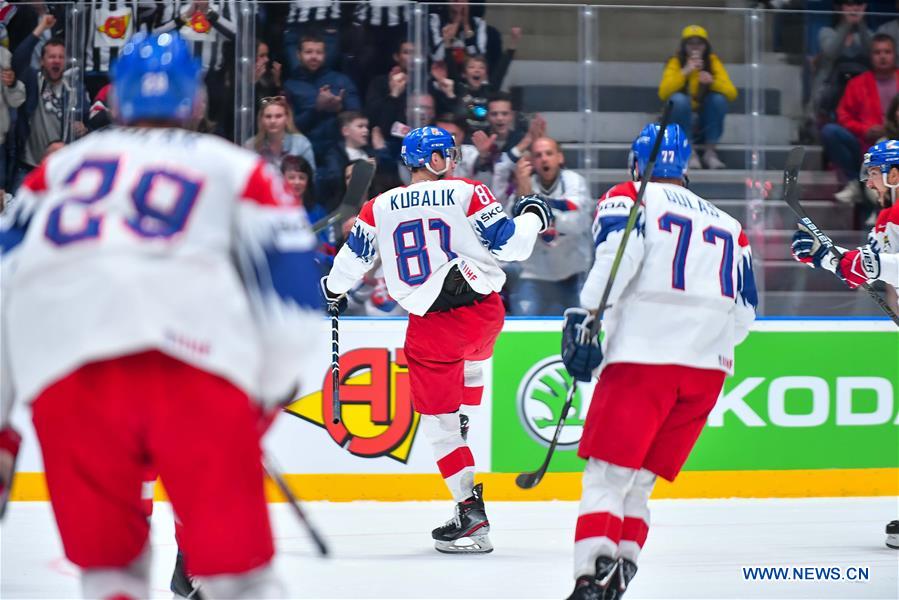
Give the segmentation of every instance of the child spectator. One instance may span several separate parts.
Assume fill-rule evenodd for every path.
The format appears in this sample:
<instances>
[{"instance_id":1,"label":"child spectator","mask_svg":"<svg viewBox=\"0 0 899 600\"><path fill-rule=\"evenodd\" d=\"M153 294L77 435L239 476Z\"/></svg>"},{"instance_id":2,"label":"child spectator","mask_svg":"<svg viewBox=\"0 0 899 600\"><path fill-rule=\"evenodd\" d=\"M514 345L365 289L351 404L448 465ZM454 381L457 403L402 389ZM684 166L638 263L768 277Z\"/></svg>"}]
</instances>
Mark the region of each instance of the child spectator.
<instances>
[{"instance_id":1,"label":"child spectator","mask_svg":"<svg viewBox=\"0 0 899 600\"><path fill-rule=\"evenodd\" d=\"M307 137L301 134L294 125L294 120L291 108L285 97L281 96L262 98L257 118L258 133L244 143L244 147L254 150L261 155L276 168L280 168L284 158L288 156L301 156L315 169L315 160L312 145Z\"/></svg>"},{"instance_id":2,"label":"child spectator","mask_svg":"<svg viewBox=\"0 0 899 600\"><path fill-rule=\"evenodd\" d=\"M722 135L729 102L736 99L737 91L718 56L713 53L706 30L698 25L691 25L684 28L681 35L681 43L678 52L668 60L659 87L659 97L664 101L670 99L673 103L671 121L681 126L685 132L694 132L696 144L705 144L705 151L702 158L707 168L720 169L727 167L717 155L716 146ZM703 168L698 156L695 152L690 158L689 167L694 169ZM693 127L694 112L697 117L697 129Z\"/></svg>"},{"instance_id":3,"label":"child spectator","mask_svg":"<svg viewBox=\"0 0 899 600\"><path fill-rule=\"evenodd\" d=\"M340 130L341 141L329 150L319 172L319 179L324 195L331 200L325 204L330 208L340 199L345 169L347 165L361 159L376 162L376 173L373 185L374 194L398 186L398 179L396 161L391 157L383 139L376 136L373 144L370 138L369 119L360 112L348 111L338 115L338 126Z\"/></svg>"}]
</instances>

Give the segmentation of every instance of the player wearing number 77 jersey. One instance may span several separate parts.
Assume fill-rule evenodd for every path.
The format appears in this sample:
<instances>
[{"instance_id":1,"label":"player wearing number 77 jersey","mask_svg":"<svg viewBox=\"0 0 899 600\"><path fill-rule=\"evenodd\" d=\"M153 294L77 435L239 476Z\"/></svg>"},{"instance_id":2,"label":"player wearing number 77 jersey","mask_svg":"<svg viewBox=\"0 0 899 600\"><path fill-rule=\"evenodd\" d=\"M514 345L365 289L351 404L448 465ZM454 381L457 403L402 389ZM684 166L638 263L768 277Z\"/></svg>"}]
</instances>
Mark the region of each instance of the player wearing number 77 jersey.
<instances>
[{"instance_id":1,"label":"player wearing number 77 jersey","mask_svg":"<svg viewBox=\"0 0 899 600\"><path fill-rule=\"evenodd\" d=\"M649 529L648 499L657 476L673 481L681 469L721 391L725 377L733 372L734 346L743 341L755 316L757 296L748 241L737 221L686 188L684 176L691 150L687 137L677 124L666 127L651 183L641 181L660 126L651 124L644 129L633 145L633 181L615 186L600 199L594 224L595 262L580 294L580 307L566 310L563 337L563 361L574 378L590 382L595 367L602 366L579 445L579 455L587 461L583 477L583 491L575 533L575 589L570 599L618 600L635 573L637 559ZM606 333L601 346L587 335L640 185L648 185L613 286L602 326Z\"/></svg>"},{"instance_id":2,"label":"player wearing number 77 jersey","mask_svg":"<svg viewBox=\"0 0 899 600\"><path fill-rule=\"evenodd\" d=\"M379 253L389 294L410 313L404 351L408 363L413 407L422 415L421 424L432 445L439 470L457 503L453 519L432 532L437 550L450 553L491 551L481 485L474 486L474 458L466 443L467 417L460 414L461 407L480 404L483 388L482 367L489 358L504 321L504 309L498 294L506 278L496 260L524 260L530 255L538 234L552 225L552 211L542 197L522 197L513 207L514 218L509 218L488 188L481 182L451 178L458 155L452 136L440 127L424 127L411 131L403 141L402 158L412 171L412 185L388 190L364 205L343 248L336 257L324 289L330 301L336 303L370 268Z\"/></svg>"},{"instance_id":3,"label":"player wearing number 77 jersey","mask_svg":"<svg viewBox=\"0 0 899 600\"><path fill-rule=\"evenodd\" d=\"M50 498L67 558L81 568L83 596L91 598L149 598L150 549L141 493L145 469L158 471L182 527L179 539L188 572L202 581L203 593L216 598L270 598L281 592L271 566L274 550L264 490L259 438L281 404L294 398L303 357L316 346L309 338L320 308L312 234L302 207L292 198L280 176L258 156L219 139L181 129L195 114L201 70L184 41L172 34L134 35L113 67L114 115L125 126L95 133L53 154L28 176L2 223L2 381L4 426L10 399L31 402L34 426L40 442ZM8 427L0 430L0 475L5 475L2 460L12 454Z\"/></svg>"}]
</instances>

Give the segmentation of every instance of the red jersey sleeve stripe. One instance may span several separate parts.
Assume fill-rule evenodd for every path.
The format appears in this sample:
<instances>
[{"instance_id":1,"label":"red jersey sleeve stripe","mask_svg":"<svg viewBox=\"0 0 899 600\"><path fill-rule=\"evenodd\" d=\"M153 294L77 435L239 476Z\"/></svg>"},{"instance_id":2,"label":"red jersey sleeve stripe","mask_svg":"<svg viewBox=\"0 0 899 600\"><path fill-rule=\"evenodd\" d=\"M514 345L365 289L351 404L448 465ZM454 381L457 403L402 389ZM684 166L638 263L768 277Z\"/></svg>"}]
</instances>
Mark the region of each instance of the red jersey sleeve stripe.
<instances>
[{"instance_id":1,"label":"red jersey sleeve stripe","mask_svg":"<svg viewBox=\"0 0 899 600\"><path fill-rule=\"evenodd\" d=\"M899 225L899 205L892 206L894 207L882 209L877 218L874 231L881 232L885 231L887 224L895 224Z\"/></svg>"},{"instance_id":2,"label":"red jersey sleeve stripe","mask_svg":"<svg viewBox=\"0 0 899 600\"><path fill-rule=\"evenodd\" d=\"M287 187L285 182L277 174L274 169L263 160L259 160L256 164L248 179L245 187L241 195L241 200L265 206L292 207L300 204Z\"/></svg>"},{"instance_id":3,"label":"red jersey sleeve stripe","mask_svg":"<svg viewBox=\"0 0 899 600\"><path fill-rule=\"evenodd\" d=\"M372 227L375 227L375 219L373 209L375 199L371 199L366 202L362 207L357 217L360 220Z\"/></svg>"},{"instance_id":4,"label":"red jersey sleeve stripe","mask_svg":"<svg viewBox=\"0 0 899 600\"><path fill-rule=\"evenodd\" d=\"M498 203L495 197L489 188L484 184L478 181L463 179L463 181L472 185L468 208L466 213L468 217L475 214L479 211L492 204Z\"/></svg>"},{"instance_id":5,"label":"red jersey sleeve stripe","mask_svg":"<svg viewBox=\"0 0 899 600\"><path fill-rule=\"evenodd\" d=\"M745 248L749 246L749 241L744 231L741 230L738 239L738 243L741 248Z\"/></svg>"},{"instance_id":6,"label":"red jersey sleeve stripe","mask_svg":"<svg viewBox=\"0 0 899 600\"><path fill-rule=\"evenodd\" d=\"M42 161L40 165L35 168L27 174L22 183L25 188L33 192L42 192L48 189L46 178L46 161Z\"/></svg>"},{"instance_id":7,"label":"red jersey sleeve stripe","mask_svg":"<svg viewBox=\"0 0 899 600\"><path fill-rule=\"evenodd\" d=\"M633 182L625 182L616 185L605 193L601 199L601 201L613 197L627 197L635 201L637 198L637 191Z\"/></svg>"}]
</instances>

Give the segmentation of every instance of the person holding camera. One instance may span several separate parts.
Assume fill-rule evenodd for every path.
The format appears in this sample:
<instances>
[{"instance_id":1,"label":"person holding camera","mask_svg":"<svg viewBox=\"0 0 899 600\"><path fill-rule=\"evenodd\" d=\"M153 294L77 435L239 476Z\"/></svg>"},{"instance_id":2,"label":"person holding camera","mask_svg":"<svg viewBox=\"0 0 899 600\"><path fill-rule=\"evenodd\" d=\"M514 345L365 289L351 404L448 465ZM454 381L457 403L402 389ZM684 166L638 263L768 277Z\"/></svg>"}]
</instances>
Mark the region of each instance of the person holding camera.
<instances>
[{"instance_id":1,"label":"person holding camera","mask_svg":"<svg viewBox=\"0 0 899 600\"><path fill-rule=\"evenodd\" d=\"M695 151L689 160L689 168L698 169L704 166L711 169L727 168L716 153L716 146L722 135L729 102L736 100L737 91L720 59L713 53L706 30L698 25L689 25L682 30L680 50L668 60L659 87L658 96L664 101L671 100L673 104L671 120L680 126L698 144L704 144L705 148L701 161Z\"/></svg>"}]
</instances>

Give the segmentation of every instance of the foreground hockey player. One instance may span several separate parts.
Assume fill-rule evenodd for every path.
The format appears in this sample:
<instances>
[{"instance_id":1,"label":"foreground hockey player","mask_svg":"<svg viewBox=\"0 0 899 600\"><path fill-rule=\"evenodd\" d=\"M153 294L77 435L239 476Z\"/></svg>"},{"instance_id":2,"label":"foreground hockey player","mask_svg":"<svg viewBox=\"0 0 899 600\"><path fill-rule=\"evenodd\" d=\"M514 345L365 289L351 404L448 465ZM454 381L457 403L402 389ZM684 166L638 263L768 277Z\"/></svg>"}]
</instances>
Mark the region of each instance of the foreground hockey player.
<instances>
[{"instance_id":1,"label":"foreground hockey player","mask_svg":"<svg viewBox=\"0 0 899 600\"><path fill-rule=\"evenodd\" d=\"M487 186L477 181L451 178L458 154L451 134L437 127L423 127L410 132L403 141L402 158L412 172L412 184L385 192L364 205L322 288L331 303L336 303L368 271L380 253L388 292L410 314L404 350L408 363L413 406L421 415L421 425L433 447L438 467L456 503L454 518L432 532L437 550L449 553L486 553L493 549L488 537L489 524L484 508L482 484L474 485L474 458L466 442L467 420L459 408L480 404L483 388L482 366L491 357L493 347L504 321L504 307L497 293L506 279L496 260L525 260L531 253L538 234L552 225L552 211L540 196L522 197L513 207L514 218L510 219Z\"/></svg>"},{"instance_id":2,"label":"foreground hockey player","mask_svg":"<svg viewBox=\"0 0 899 600\"><path fill-rule=\"evenodd\" d=\"M52 155L26 178L16 204L3 219L4 406L13 392L19 401L32 402L33 422L40 442L51 501L67 558L80 567L85 598L149 598L148 524L140 503L145 468L157 469L182 525L180 541L190 574L200 578L206 595L215 598L267 598L283 593L271 567L274 550L263 486L260 439L266 421L298 389L297 367L312 344L308 334L320 302L312 250L315 243L304 214L277 173L256 155L216 138L178 128L193 116L201 68L177 35L134 35L113 69L114 109L123 127L96 133Z\"/></svg>"},{"instance_id":3,"label":"foreground hockey player","mask_svg":"<svg viewBox=\"0 0 899 600\"><path fill-rule=\"evenodd\" d=\"M583 491L575 533L575 589L569 598L615 600L622 595L637 569L637 559L649 529L648 500L657 476L673 482L689 454L733 366L734 347L744 339L755 316L757 299L748 241L737 221L686 188L684 176L692 148L679 125L667 126L653 177L646 192L611 292L603 326L606 335L601 346L588 335L640 183L628 182L615 186L600 199L594 225L595 261L580 296L580 307L566 310L563 335L563 361L573 377L590 382L594 368L602 365L579 447L579 456L588 460L583 477ZM641 181L659 126L649 124L632 145L634 180Z\"/></svg>"},{"instance_id":4,"label":"foreground hockey player","mask_svg":"<svg viewBox=\"0 0 899 600\"><path fill-rule=\"evenodd\" d=\"M870 147L864 158L860 180L865 181L868 188L877 191L881 208L875 225L868 235L868 245L852 250L839 249L844 253L842 260L838 261L806 230L801 228L794 233L791 250L795 259L814 268L823 268L840 276L850 288L854 289L865 283L870 283L879 279L899 290L899 205L895 202L899 185L899 140L887 140ZM886 546L899 550L899 519L886 525Z\"/></svg>"}]
</instances>

